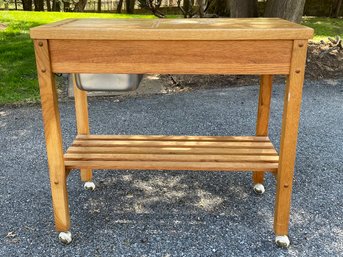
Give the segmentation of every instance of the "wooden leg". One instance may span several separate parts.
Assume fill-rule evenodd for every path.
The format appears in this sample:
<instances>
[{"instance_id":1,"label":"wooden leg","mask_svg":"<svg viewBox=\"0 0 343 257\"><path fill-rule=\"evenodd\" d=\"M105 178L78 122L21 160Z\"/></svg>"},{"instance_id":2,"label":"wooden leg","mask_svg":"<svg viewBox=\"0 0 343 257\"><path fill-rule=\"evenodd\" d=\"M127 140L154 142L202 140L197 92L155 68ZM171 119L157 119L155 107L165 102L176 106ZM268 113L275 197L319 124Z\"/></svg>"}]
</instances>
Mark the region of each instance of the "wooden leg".
<instances>
[{"instance_id":1,"label":"wooden leg","mask_svg":"<svg viewBox=\"0 0 343 257\"><path fill-rule=\"evenodd\" d=\"M39 82L44 126L45 133L47 154L51 187L56 231L67 231L70 227L70 221L68 201L68 196L66 184L66 178L67 178L63 155L62 140L62 136L60 124L60 116L58 106L58 98L55 83L54 76L51 70L48 41L46 40L35 40L34 42Z\"/></svg>"},{"instance_id":2,"label":"wooden leg","mask_svg":"<svg viewBox=\"0 0 343 257\"><path fill-rule=\"evenodd\" d=\"M270 106L272 91L272 75L261 75L260 86L258 105L258 111L256 125L256 135L259 136L267 136L268 134L268 127L270 110ZM264 173L262 172L253 172L253 183L256 184L263 184L264 178Z\"/></svg>"},{"instance_id":3,"label":"wooden leg","mask_svg":"<svg viewBox=\"0 0 343 257\"><path fill-rule=\"evenodd\" d=\"M87 92L80 90L76 85L75 81L75 77L73 74L73 86L75 102L75 107L76 117L77 129L78 135L89 135L89 124L88 111ZM81 180L85 182L93 180L92 179L92 170L90 169L82 169L80 170L81 176Z\"/></svg>"},{"instance_id":4,"label":"wooden leg","mask_svg":"<svg viewBox=\"0 0 343 257\"><path fill-rule=\"evenodd\" d=\"M274 221L274 229L277 236L288 234L288 225L289 221L293 176L296 153L296 149L298 129L298 125L300 113L304 75L304 66L305 68L307 41L305 40L294 40L290 72L285 90L284 107L280 145L280 156L277 177L277 186Z\"/></svg>"}]
</instances>

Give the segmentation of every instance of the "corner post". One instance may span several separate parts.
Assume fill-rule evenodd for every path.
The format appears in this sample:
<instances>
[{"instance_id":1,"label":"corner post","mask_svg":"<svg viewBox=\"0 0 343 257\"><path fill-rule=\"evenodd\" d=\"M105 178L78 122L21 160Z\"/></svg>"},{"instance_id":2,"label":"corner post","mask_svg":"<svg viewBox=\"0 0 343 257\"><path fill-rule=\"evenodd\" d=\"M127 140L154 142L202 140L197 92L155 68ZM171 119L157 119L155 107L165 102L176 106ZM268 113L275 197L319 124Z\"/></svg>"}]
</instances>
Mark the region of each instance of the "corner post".
<instances>
[{"instance_id":1,"label":"corner post","mask_svg":"<svg viewBox=\"0 0 343 257\"><path fill-rule=\"evenodd\" d=\"M275 208L274 221L274 230L276 235L279 236L288 235L288 231L290 211L293 178L296 155L296 148L299 122L302 96L302 91L304 79L304 74L306 58L307 40L294 40L291 61L290 72L288 76L287 83L285 90L284 101L284 106L280 144L280 156L277 177Z\"/></svg>"},{"instance_id":2,"label":"corner post","mask_svg":"<svg viewBox=\"0 0 343 257\"><path fill-rule=\"evenodd\" d=\"M68 201L68 196L66 184L67 174L64 163L61 128L60 123L60 116L58 106L58 99L54 76L52 71L51 64L48 41L46 40L34 40L34 44L41 99L42 111L45 135L48 162L53 206L56 231L68 231L70 227L70 221Z\"/></svg>"}]
</instances>

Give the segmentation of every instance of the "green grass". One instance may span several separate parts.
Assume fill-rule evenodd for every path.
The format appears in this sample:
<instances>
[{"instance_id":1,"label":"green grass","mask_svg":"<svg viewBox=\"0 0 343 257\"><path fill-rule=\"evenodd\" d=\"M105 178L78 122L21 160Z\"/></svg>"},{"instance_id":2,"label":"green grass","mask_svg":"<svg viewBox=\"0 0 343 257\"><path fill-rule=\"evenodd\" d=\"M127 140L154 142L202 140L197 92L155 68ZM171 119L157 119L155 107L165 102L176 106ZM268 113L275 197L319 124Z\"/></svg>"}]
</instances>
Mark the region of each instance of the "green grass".
<instances>
[{"instance_id":1,"label":"green grass","mask_svg":"<svg viewBox=\"0 0 343 257\"><path fill-rule=\"evenodd\" d=\"M0 30L0 105L7 104L31 102L39 102L39 92L36 71L33 46L29 35L29 29L32 27L64 19L69 18L153 18L153 15L136 15L114 14L80 13L64 13L42 12L6 11L0 11L0 24L4 24L8 27L4 30ZM325 39L329 36L333 37L338 34L343 38L343 19L319 18L304 17L303 24L315 29L315 35L314 39L317 41Z\"/></svg>"},{"instance_id":2,"label":"green grass","mask_svg":"<svg viewBox=\"0 0 343 257\"><path fill-rule=\"evenodd\" d=\"M302 24L310 27L314 29L315 30L314 41L327 40L328 37L334 37L337 35L343 38L343 19L341 18L329 18L321 17L323 18L311 17L304 17L303 20Z\"/></svg>"},{"instance_id":3,"label":"green grass","mask_svg":"<svg viewBox=\"0 0 343 257\"><path fill-rule=\"evenodd\" d=\"M0 22L8 27L4 30L0 31L0 105L7 104L37 102L39 101L39 91L35 63L33 44L29 36L29 29L36 26L68 18L153 18L153 15L136 15L114 14L80 13L28 12L20 11L0 11Z\"/></svg>"}]
</instances>

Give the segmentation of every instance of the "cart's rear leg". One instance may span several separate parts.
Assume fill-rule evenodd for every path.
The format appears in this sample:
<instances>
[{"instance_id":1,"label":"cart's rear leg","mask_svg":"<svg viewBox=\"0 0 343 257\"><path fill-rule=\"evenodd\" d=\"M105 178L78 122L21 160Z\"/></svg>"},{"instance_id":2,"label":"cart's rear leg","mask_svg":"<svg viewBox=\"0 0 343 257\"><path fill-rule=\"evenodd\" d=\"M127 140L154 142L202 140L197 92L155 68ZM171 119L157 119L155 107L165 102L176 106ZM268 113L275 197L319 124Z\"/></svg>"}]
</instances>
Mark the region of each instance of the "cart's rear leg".
<instances>
[{"instance_id":1,"label":"cart's rear leg","mask_svg":"<svg viewBox=\"0 0 343 257\"><path fill-rule=\"evenodd\" d=\"M73 86L75 102L75 111L76 115L77 131L78 135L89 135L90 132L89 128L88 105L87 96L87 92L81 90L76 86L75 77L73 74ZM93 190L95 189L95 185L92 181L92 170L90 169L85 168L80 170L80 173L81 179L84 183L85 181L84 188L88 190Z\"/></svg>"},{"instance_id":2,"label":"cart's rear leg","mask_svg":"<svg viewBox=\"0 0 343 257\"><path fill-rule=\"evenodd\" d=\"M258 105L258 111L256 125L256 136L268 136L268 127L270 110L270 106L272 91L272 75L261 75L260 82L260 87ZM254 186L253 188L255 193L262 194L266 191L263 184L264 180L264 172L253 172L253 180Z\"/></svg>"}]
</instances>

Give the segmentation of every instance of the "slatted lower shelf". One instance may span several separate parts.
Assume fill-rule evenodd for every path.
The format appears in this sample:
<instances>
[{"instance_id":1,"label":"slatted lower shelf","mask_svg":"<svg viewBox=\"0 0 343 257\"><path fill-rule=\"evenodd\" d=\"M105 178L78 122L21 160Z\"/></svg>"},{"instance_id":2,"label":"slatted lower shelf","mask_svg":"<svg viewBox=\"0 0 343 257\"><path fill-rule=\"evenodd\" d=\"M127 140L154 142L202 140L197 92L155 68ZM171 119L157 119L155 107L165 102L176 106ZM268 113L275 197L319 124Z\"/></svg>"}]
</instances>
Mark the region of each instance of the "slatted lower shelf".
<instances>
[{"instance_id":1,"label":"slatted lower shelf","mask_svg":"<svg viewBox=\"0 0 343 257\"><path fill-rule=\"evenodd\" d=\"M269 171L273 172L277 171L279 158L277 153L268 137L252 136L150 136L102 135L79 135L64 155L66 167L70 169L77 168L106 169L127 169L150 170L201 170L224 171Z\"/></svg>"}]
</instances>

